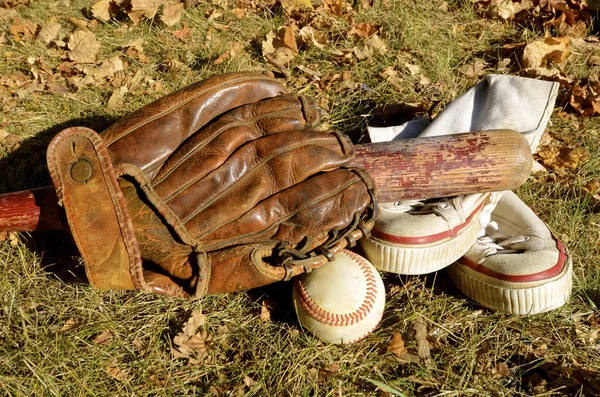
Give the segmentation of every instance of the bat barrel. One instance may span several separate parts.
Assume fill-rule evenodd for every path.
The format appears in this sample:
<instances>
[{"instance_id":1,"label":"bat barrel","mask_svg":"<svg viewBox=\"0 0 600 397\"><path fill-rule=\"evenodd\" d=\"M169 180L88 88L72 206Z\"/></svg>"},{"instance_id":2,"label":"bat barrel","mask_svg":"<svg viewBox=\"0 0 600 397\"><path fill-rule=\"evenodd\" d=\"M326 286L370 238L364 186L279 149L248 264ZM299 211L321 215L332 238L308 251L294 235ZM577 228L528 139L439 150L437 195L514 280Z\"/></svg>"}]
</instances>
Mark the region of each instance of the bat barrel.
<instances>
[{"instance_id":1,"label":"bat barrel","mask_svg":"<svg viewBox=\"0 0 600 397\"><path fill-rule=\"evenodd\" d=\"M377 194L380 202L391 202L407 199L422 199L516 189L526 181L531 171L533 159L530 147L526 139L518 132L511 130L493 130L425 138L409 139L380 143L356 145L356 157L351 166L364 168L374 179L378 189Z\"/></svg>"}]
</instances>

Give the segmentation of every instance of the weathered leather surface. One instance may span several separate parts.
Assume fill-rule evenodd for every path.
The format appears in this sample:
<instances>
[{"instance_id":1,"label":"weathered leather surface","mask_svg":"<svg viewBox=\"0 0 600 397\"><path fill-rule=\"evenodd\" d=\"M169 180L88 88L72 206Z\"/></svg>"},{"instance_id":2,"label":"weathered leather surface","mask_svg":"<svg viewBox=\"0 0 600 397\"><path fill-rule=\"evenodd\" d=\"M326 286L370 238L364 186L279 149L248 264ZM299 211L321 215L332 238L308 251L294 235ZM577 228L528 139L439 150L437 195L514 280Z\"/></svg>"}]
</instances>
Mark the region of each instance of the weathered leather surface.
<instances>
[{"instance_id":1,"label":"weathered leather surface","mask_svg":"<svg viewBox=\"0 0 600 397\"><path fill-rule=\"evenodd\" d=\"M142 261L122 256L117 259L120 267L141 278L141 282L130 282L136 288L175 296L196 297L251 288L285 279L325 263L332 254L370 230L377 206L374 202L374 187L370 178L361 170L344 168L354 157L353 145L345 135L314 130L322 114L312 100L291 95L275 80L261 75L234 73L214 77L171 94L125 117L101 134L115 168L114 175L119 181L118 192L107 190L111 195L120 195L133 230ZM92 283L103 288L124 288L96 268ZM88 238L86 230L76 229L79 248L86 247ZM98 262L92 253L84 257L85 264ZM114 229L119 220L112 218L106 222ZM84 188L70 202L83 199ZM97 205L116 206L104 198ZM79 208L71 217L77 223ZM128 247L122 234L120 245ZM76 191L68 187L66 197Z\"/></svg>"},{"instance_id":2,"label":"weathered leather surface","mask_svg":"<svg viewBox=\"0 0 600 397\"><path fill-rule=\"evenodd\" d=\"M65 208L70 229L85 263L86 272L90 283L99 288L110 289L144 289L143 277L137 272L141 271L141 260L138 246L125 202L112 168L110 157L99 135L89 129L81 127L74 127L63 131L52 141L48 149L48 164L60 204ZM81 164L85 165L87 173L77 175L74 169Z\"/></svg>"}]
</instances>

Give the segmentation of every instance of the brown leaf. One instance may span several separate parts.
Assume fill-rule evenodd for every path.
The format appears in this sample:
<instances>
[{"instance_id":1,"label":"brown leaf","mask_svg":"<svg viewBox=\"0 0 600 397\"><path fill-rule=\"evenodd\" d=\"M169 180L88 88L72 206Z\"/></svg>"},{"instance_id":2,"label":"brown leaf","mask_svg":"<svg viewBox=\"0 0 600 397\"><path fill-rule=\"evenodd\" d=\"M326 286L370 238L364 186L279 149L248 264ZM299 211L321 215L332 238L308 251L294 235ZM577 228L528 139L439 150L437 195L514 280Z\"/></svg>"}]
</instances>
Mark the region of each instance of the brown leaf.
<instances>
[{"instance_id":1,"label":"brown leaf","mask_svg":"<svg viewBox=\"0 0 600 397\"><path fill-rule=\"evenodd\" d=\"M508 366L506 362L501 362L503 363L498 363L494 366L496 367L492 369L492 375L495 377L505 377L510 375L510 371Z\"/></svg>"},{"instance_id":2,"label":"brown leaf","mask_svg":"<svg viewBox=\"0 0 600 397\"><path fill-rule=\"evenodd\" d=\"M199 327L206 324L206 315L200 310L194 310L190 316L190 317L186 322L182 330L183 335L188 336L192 336L196 334Z\"/></svg>"},{"instance_id":3,"label":"brown leaf","mask_svg":"<svg viewBox=\"0 0 600 397\"><path fill-rule=\"evenodd\" d=\"M79 324L77 320L73 318L71 318L67 320L60 330L60 332L67 332L71 330L77 326Z\"/></svg>"},{"instance_id":4,"label":"brown leaf","mask_svg":"<svg viewBox=\"0 0 600 397\"><path fill-rule=\"evenodd\" d=\"M37 36L36 40L37 40L45 44L48 44L54 40L57 36L61 28L60 24L54 21L50 21L43 25L40 31Z\"/></svg>"},{"instance_id":5,"label":"brown leaf","mask_svg":"<svg viewBox=\"0 0 600 397\"><path fill-rule=\"evenodd\" d=\"M82 30L89 30L89 25L87 20L86 22L86 20L74 17L70 17L69 16L68 21L76 27Z\"/></svg>"},{"instance_id":6,"label":"brown leaf","mask_svg":"<svg viewBox=\"0 0 600 397\"><path fill-rule=\"evenodd\" d=\"M404 67L406 67L410 73L410 74L414 76L419 74L420 70L420 68L418 65L412 64L405 62L404 65Z\"/></svg>"},{"instance_id":7,"label":"brown leaf","mask_svg":"<svg viewBox=\"0 0 600 397\"><path fill-rule=\"evenodd\" d=\"M473 64L467 64L460 67L459 71L468 77L472 78L476 78L484 74L485 74L485 70L486 64L479 60L475 60Z\"/></svg>"},{"instance_id":8,"label":"brown leaf","mask_svg":"<svg viewBox=\"0 0 600 397\"><path fill-rule=\"evenodd\" d=\"M167 26L173 26L179 22L181 18L183 11L184 7L184 3L167 1L164 5L162 14L161 19Z\"/></svg>"},{"instance_id":9,"label":"brown leaf","mask_svg":"<svg viewBox=\"0 0 600 397\"><path fill-rule=\"evenodd\" d=\"M178 39L182 41L186 41L184 39L190 36L191 36L192 32L186 22L184 22L183 28L179 30L175 31L172 31L172 34Z\"/></svg>"},{"instance_id":10,"label":"brown leaf","mask_svg":"<svg viewBox=\"0 0 600 397\"><path fill-rule=\"evenodd\" d=\"M66 87L62 84L59 83L55 81L51 81L45 84L49 92L59 95L65 95L71 93L71 91Z\"/></svg>"},{"instance_id":11,"label":"brown leaf","mask_svg":"<svg viewBox=\"0 0 600 397\"><path fill-rule=\"evenodd\" d=\"M548 37L543 40L537 40L530 43L525 47L523 54L523 60L525 68L529 69L544 68L551 64L561 64L567 59L570 53L568 48L569 38L565 37L556 38L552 37Z\"/></svg>"},{"instance_id":12,"label":"brown leaf","mask_svg":"<svg viewBox=\"0 0 600 397\"><path fill-rule=\"evenodd\" d=\"M35 35L38 28L37 24L30 21L24 20L22 21L20 17L16 17L12 26L11 27L9 33L14 37L15 41L19 41L22 39L28 40L32 40Z\"/></svg>"},{"instance_id":13,"label":"brown leaf","mask_svg":"<svg viewBox=\"0 0 600 397\"><path fill-rule=\"evenodd\" d=\"M356 39L361 39L359 38L365 39L379 32L380 26L374 24L368 23L359 23L352 27L348 34Z\"/></svg>"},{"instance_id":14,"label":"brown leaf","mask_svg":"<svg viewBox=\"0 0 600 397\"><path fill-rule=\"evenodd\" d=\"M119 111L122 107L125 95L128 91L127 87L121 85L121 87L114 89L107 103L107 109L114 111Z\"/></svg>"},{"instance_id":15,"label":"brown leaf","mask_svg":"<svg viewBox=\"0 0 600 397\"><path fill-rule=\"evenodd\" d=\"M591 117L600 114L600 83L596 82L594 83L588 82L576 85L572 88L569 103L574 110L582 116L587 117Z\"/></svg>"},{"instance_id":16,"label":"brown leaf","mask_svg":"<svg viewBox=\"0 0 600 397\"><path fill-rule=\"evenodd\" d=\"M513 0L495 0L492 1L488 10L488 14L493 17L498 17L507 20L514 19L515 15L522 11L530 9L534 7L532 0L524 0L513 2Z\"/></svg>"},{"instance_id":17,"label":"brown leaf","mask_svg":"<svg viewBox=\"0 0 600 397\"><path fill-rule=\"evenodd\" d=\"M340 368L338 364L333 363L328 365L324 366L319 369L318 374L319 378L326 380L334 376L338 373Z\"/></svg>"},{"instance_id":18,"label":"brown leaf","mask_svg":"<svg viewBox=\"0 0 600 397\"><path fill-rule=\"evenodd\" d=\"M388 83L395 87L398 91L402 92L405 88L403 82L398 75L398 73L394 68L393 66L387 66L380 74L380 76L384 78Z\"/></svg>"},{"instance_id":19,"label":"brown leaf","mask_svg":"<svg viewBox=\"0 0 600 397\"><path fill-rule=\"evenodd\" d=\"M70 60L80 63L92 63L96 62L96 57L100 47L100 43L92 32L79 30L74 32L69 39L68 45L69 51L68 55Z\"/></svg>"},{"instance_id":20,"label":"brown leaf","mask_svg":"<svg viewBox=\"0 0 600 397\"><path fill-rule=\"evenodd\" d=\"M194 357L194 362L203 359L207 353L208 348L212 339L206 331L198 332L198 328L206 323L206 316L199 310L194 310L191 315L184 325L181 332L174 337L173 341L177 347L172 349L173 356L177 358L190 358Z\"/></svg>"},{"instance_id":21,"label":"brown leaf","mask_svg":"<svg viewBox=\"0 0 600 397\"><path fill-rule=\"evenodd\" d=\"M416 319L414 324L414 328L416 333L416 339L418 350L418 356L422 359L423 364L428 365L431 363L430 347L429 343L427 339L427 330L425 321L423 317L419 315Z\"/></svg>"},{"instance_id":22,"label":"brown leaf","mask_svg":"<svg viewBox=\"0 0 600 397\"><path fill-rule=\"evenodd\" d=\"M11 133L9 133L3 129L0 129L0 153L4 152L4 154L13 152L19 148L23 139L19 136ZM15 233L6 234L11 238L11 245L17 245L12 243L14 241L18 242L18 240Z\"/></svg>"},{"instance_id":23,"label":"brown leaf","mask_svg":"<svg viewBox=\"0 0 600 397\"><path fill-rule=\"evenodd\" d=\"M376 34L375 34L366 39L364 46L360 47L354 47L353 51L357 59L361 60L370 58L377 54L385 54L387 50L387 46L383 40Z\"/></svg>"},{"instance_id":24,"label":"brown leaf","mask_svg":"<svg viewBox=\"0 0 600 397\"><path fill-rule=\"evenodd\" d=\"M311 26L304 26L298 33L301 43L306 46L314 45L316 47L320 49L324 48L327 41L327 34L317 30Z\"/></svg>"},{"instance_id":25,"label":"brown leaf","mask_svg":"<svg viewBox=\"0 0 600 397\"><path fill-rule=\"evenodd\" d=\"M313 9L313 6L310 0L280 0L280 4L287 14L292 14L293 11L304 9Z\"/></svg>"},{"instance_id":26,"label":"brown leaf","mask_svg":"<svg viewBox=\"0 0 600 397\"><path fill-rule=\"evenodd\" d=\"M151 19L155 16L159 8L166 0L130 0L131 10L126 13L133 22L137 26L142 20L147 19Z\"/></svg>"},{"instance_id":27,"label":"brown leaf","mask_svg":"<svg viewBox=\"0 0 600 397\"><path fill-rule=\"evenodd\" d=\"M116 366L110 365L106 367L106 370L110 376L111 375L114 379L121 381L125 380L127 378L129 371L125 369L120 369Z\"/></svg>"},{"instance_id":28,"label":"brown leaf","mask_svg":"<svg viewBox=\"0 0 600 397\"><path fill-rule=\"evenodd\" d=\"M116 72L124 70L123 62L118 55L111 58L104 60L99 67L95 68L91 73L95 80L98 81L108 78L113 77Z\"/></svg>"},{"instance_id":29,"label":"brown leaf","mask_svg":"<svg viewBox=\"0 0 600 397\"><path fill-rule=\"evenodd\" d=\"M387 349L387 353L391 353L400 358L402 358L408 351L405 346L401 333L394 333Z\"/></svg>"},{"instance_id":30,"label":"brown leaf","mask_svg":"<svg viewBox=\"0 0 600 397\"><path fill-rule=\"evenodd\" d=\"M270 322L271 320L271 314L270 309L266 302L267 301L263 301L261 305L260 318L261 321L264 322Z\"/></svg>"},{"instance_id":31,"label":"brown leaf","mask_svg":"<svg viewBox=\"0 0 600 397\"><path fill-rule=\"evenodd\" d=\"M577 147L573 148L557 146L556 144L542 146L537 152L535 156L542 160L542 164L548 169L551 170L560 176L565 176L572 170L578 167L581 163L587 159L588 153L586 149L582 147Z\"/></svg>"},{"instance_id":32,"label":"brown leaf","mask_svg":"<svg viewBox=\"0 0 600 397\"><path fill-rule=\"evenodd\" d=\"M92 14L94 17L103 21L108 21L111 17L111 4L114 4L112 0L100 0L95 2L91 9Z\"/></svg>"},{"instance_id":33,"label":"brown leaf","mask_svg":"<svg viewBox=\"0 0 600 397\"><path fill-rule=\"evenodd\" d=\"M245 14L245 10L242 8L234 8L232 11L237 18L240 19L244 18L246 13Z\"/></svg>"},{"instance_id":34,"label":"brown leaf","mask_svg":"<svg viewBox=\"0 0 600 397\"><path fill-rule=\"evenodd\" d=\"M282 42L284 46L288 47L296 53L298 53L298 47L296 39L297 29L295 25L290 26L285 26L279 29L278 36Z\"/></svg>"},{"instance_id":35,"label":"brown leaf","mask_svg":"<svg viewBox=\"0 0 600 397\"><path fill-rule=\"evenodd\" d=\"M286 67L295 57L298 50L294 36L290 37L291 33L287 27L283 27L276 33L272 31L267 34L266 38L262 43L262 52L264 57L271 62L280 67ZM295 50L289 46L295 46Z\"/></svg>"},{"instance_id":36,"label":"brown leaf","mask_svg":"<svg viewBox=\"0 0 600 397\"><path fill-rule=\"evenodd\" d=\"M108 328L103 331L93 339L93 343L101 345L110 345L113 343L114 339L114 332L112 329Z\"/></svg>"}]
</instances>

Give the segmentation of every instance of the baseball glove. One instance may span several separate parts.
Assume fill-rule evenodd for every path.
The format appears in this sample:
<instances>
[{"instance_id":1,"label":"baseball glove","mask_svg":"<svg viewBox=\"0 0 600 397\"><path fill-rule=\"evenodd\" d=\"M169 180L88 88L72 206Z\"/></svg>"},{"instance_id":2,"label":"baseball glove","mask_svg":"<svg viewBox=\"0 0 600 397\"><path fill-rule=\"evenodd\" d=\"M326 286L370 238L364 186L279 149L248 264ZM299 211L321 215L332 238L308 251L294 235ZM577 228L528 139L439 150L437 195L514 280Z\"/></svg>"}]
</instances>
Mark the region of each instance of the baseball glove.
<instances>
[{"instance_id":1,"label":"baseball glove","mask_svg":"<svg viewBox=\"0 0 600 397\"><path fill-rule=\"evenodd\" d=\"M83 258L88 278L93 286L104 289L135 289L188 298L247 289L287 279L322 265L333 258L333 254L369 232L376 214L374 186L369 176L360 169L344 168L354 157L354 147L347 137L338 133L313 130L322 114L310 99L289 94L279 82L263 75L234 73L217 76L184 88L154 102L123 118L100 135L87 128L75 127L63 131L54 138L48 149L48 164L60 203L64 207L71 232Z\"/></svg>"}]
</instances>

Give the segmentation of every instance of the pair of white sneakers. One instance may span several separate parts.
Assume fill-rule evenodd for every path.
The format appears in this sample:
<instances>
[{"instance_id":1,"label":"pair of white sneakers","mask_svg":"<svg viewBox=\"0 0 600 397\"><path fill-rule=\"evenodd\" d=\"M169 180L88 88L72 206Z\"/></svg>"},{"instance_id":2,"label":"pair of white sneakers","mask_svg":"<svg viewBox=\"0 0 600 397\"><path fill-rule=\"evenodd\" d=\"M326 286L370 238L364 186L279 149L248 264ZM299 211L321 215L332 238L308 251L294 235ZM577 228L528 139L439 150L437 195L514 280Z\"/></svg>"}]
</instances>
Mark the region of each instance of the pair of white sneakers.
<instances>
[{"instance_id":1,"label":"pair of white sneakers","mask_svg":"<svg viewBox=\"0 0 600 397\"><path fill-rule=\"evenodd\" d=\"M563 306L569 298L572 286L572 264L566 249L529 207L512 192L508 192L462 196L427 202L394 203L381 205L381 213L370 238L361 240L366 257L380 270L399 274L414 275L426 274L446 268L451 279L465 295L482 305L495 310L520 315L541 313Z\"/></svg>"},{"instance_id":2,"label":"pair of white sneakers","mask_svg":"<svg viewBox=\"0 0 600 397\"><path fill-rule=\"evenodd\" d=\"M542 313L564 305L569 298L572 287L572 262L566 249L534 212L511 191L475 194L423 201L409 201L380 204L381 212L370 238L361 240L366 257L380 270L399 274L414 275L426 274L446 268L451 279L465 295L482 305L492 309L519 315ZM559 85L553 83L517 77L489 75L481 83L447 106L430 125L424 125L422 120L395 127L369 129L371 140L376 142L413 137L435 136L473 130L510 129L521 131L535 151L551 114Z\"/></svg>"}]
</instances>

